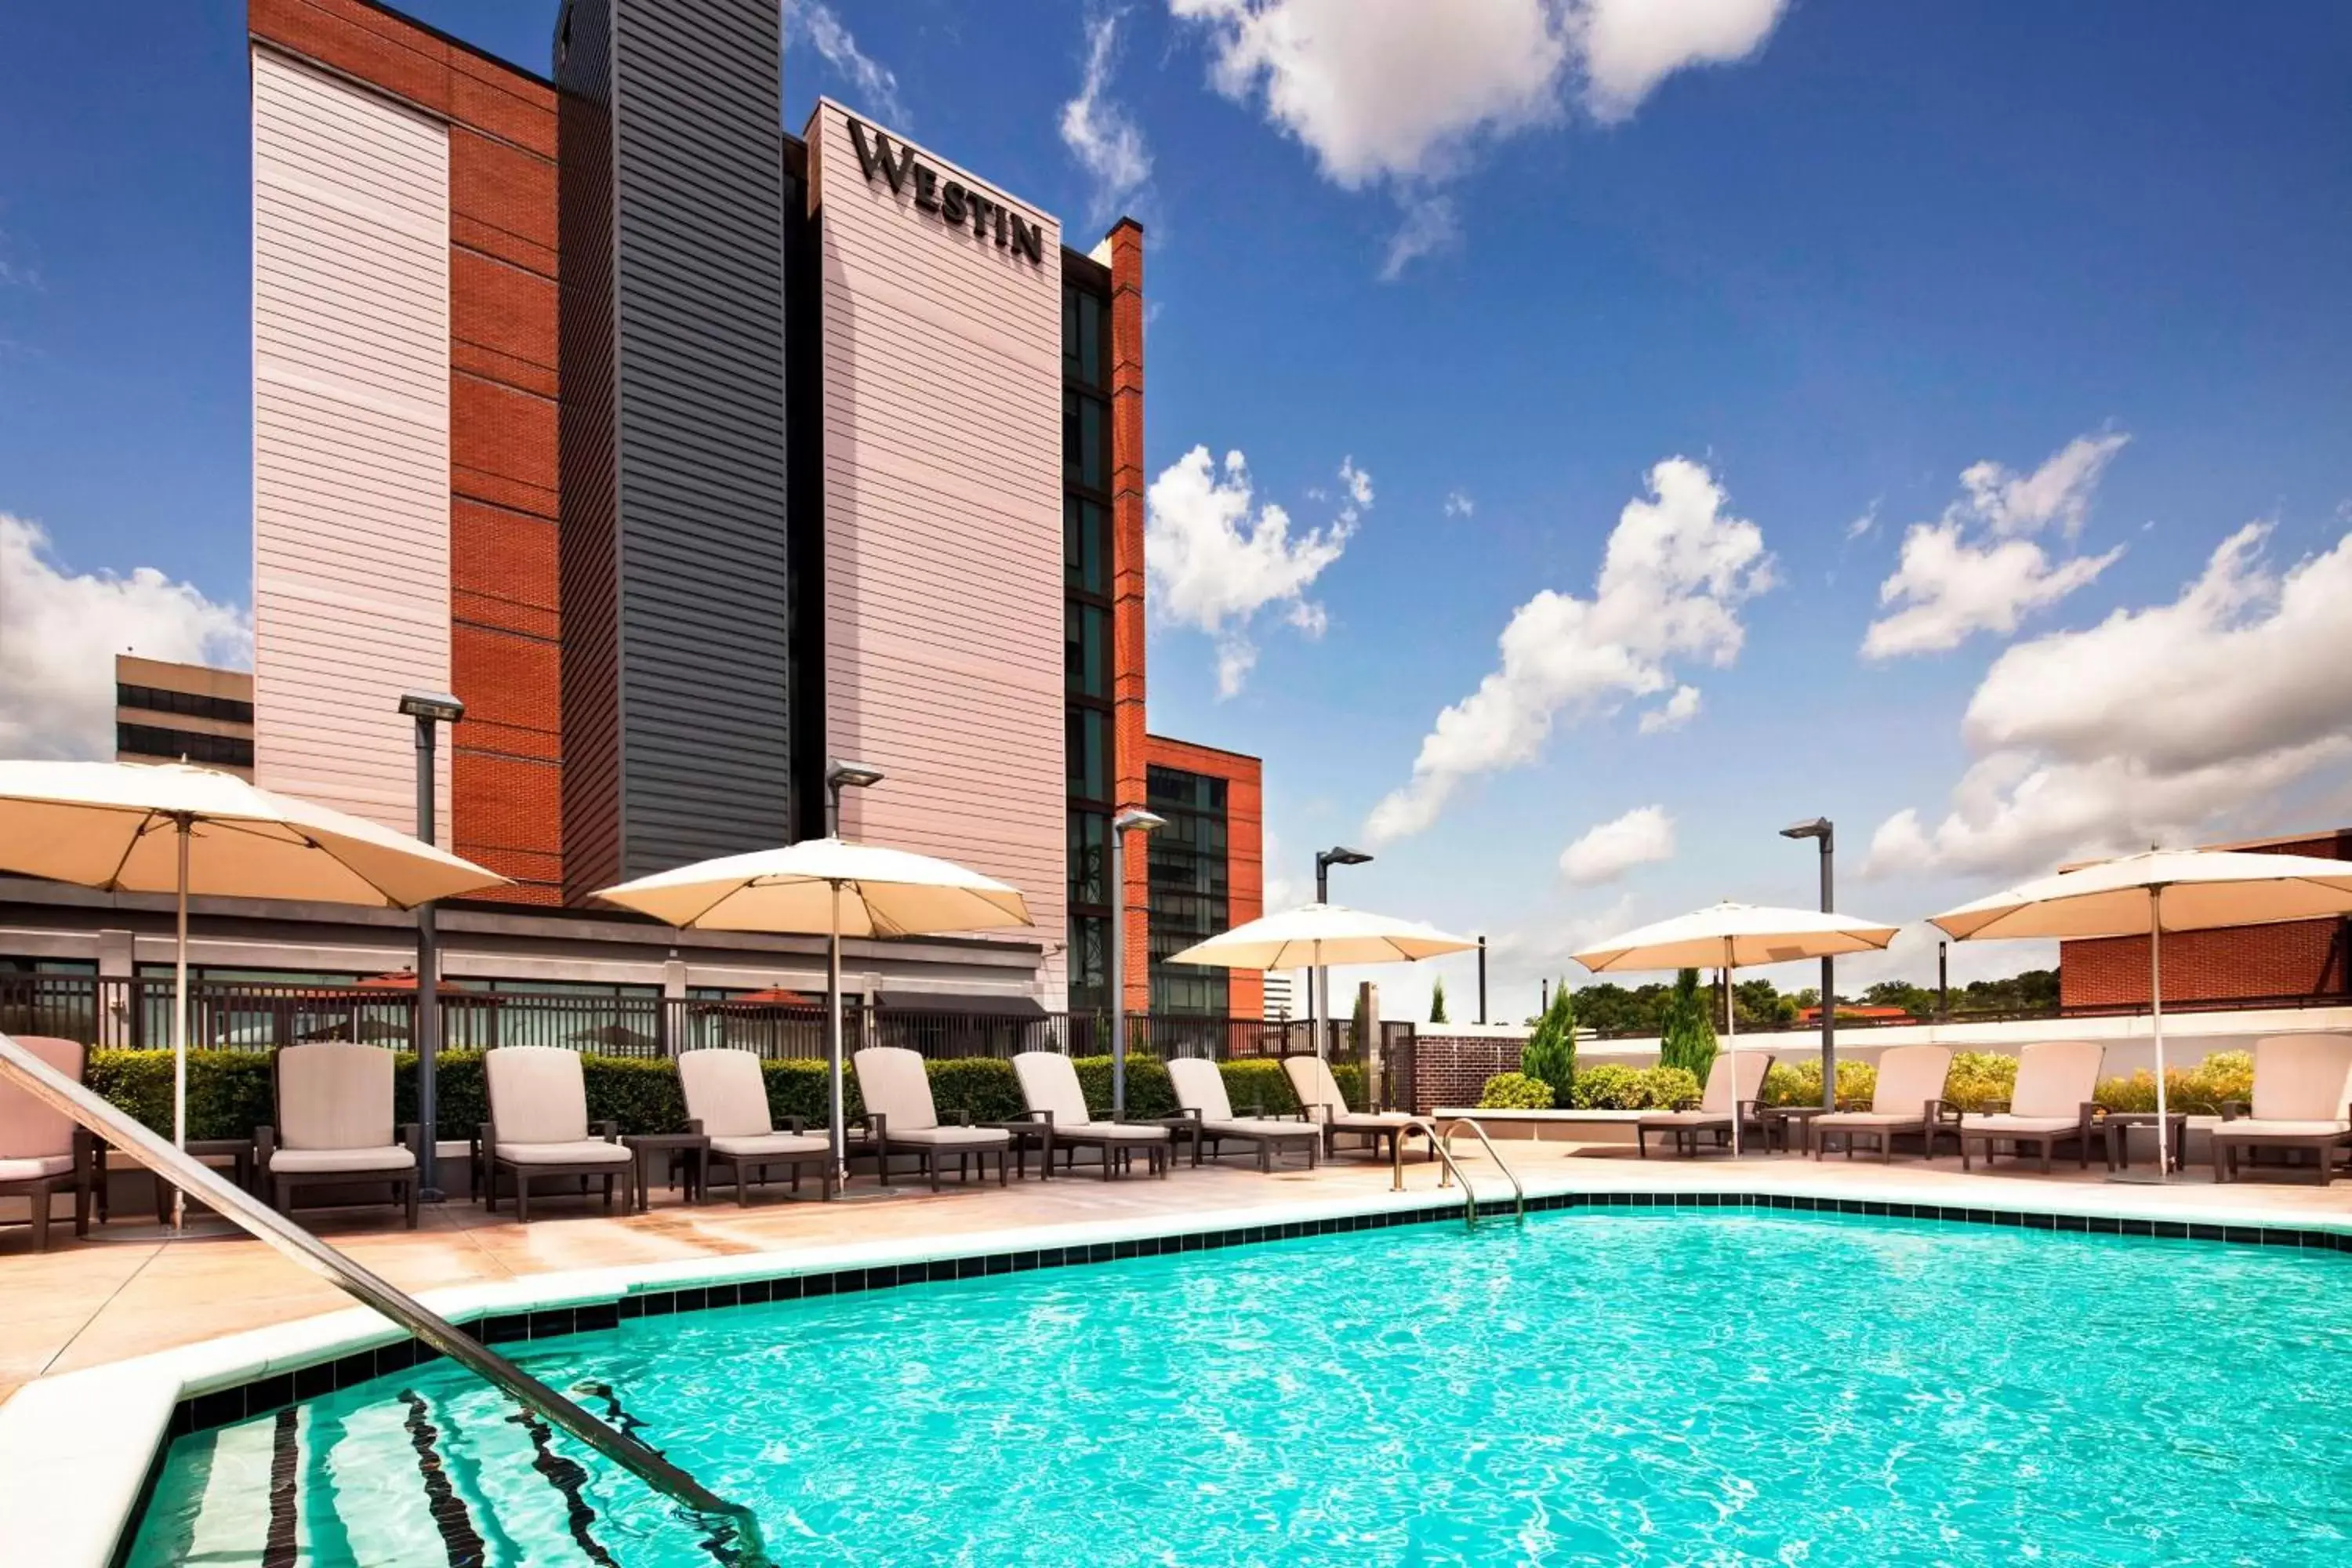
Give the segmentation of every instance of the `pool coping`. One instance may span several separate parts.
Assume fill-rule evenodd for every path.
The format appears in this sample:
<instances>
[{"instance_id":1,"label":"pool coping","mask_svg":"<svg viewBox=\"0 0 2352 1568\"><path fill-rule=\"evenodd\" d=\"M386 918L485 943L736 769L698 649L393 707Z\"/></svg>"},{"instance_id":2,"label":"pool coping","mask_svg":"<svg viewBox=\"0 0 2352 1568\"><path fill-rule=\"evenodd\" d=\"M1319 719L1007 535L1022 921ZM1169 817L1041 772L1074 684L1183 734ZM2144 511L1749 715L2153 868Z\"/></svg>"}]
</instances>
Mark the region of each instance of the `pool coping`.
<instances>
[{"instance_id":1,"label":"pool coping","mask_svg":"<svg viewBox=\"0 0 2352 1568\"><path fill-rule=\"evenodd\" d=\"M358 1306L31 1382L0 1407L0 1562L37 1562L48 1568L106 1568L119 1562L171 1441L439 1358L373 1310ZM1425 1189L1276 1200L1253 1208L1145 1215L546 1273L421 1292L425 1305L495 1345L608 1329L638 1318L1158 1256L1391 1226L1461 1221L1465 1202ZM2189 1220L2142 1196L2165 1189L2104 1186L2001 1192L1998 1203L1922 1204L1917 1186L1874 1184L1866 1173L1843 1173L1838 1193L1746 1170L1736 1191L1663 1181L1657 1173L1541 1174L1528 1179L1529 1213L1607 1208L1768 1210L2352 1252L2352 1213L2287 1215L2273 1208L2215 1206ZM1512 1199L1485 1197L1481 1217L1508 1216Z\"/></svg>"}]
</instances>

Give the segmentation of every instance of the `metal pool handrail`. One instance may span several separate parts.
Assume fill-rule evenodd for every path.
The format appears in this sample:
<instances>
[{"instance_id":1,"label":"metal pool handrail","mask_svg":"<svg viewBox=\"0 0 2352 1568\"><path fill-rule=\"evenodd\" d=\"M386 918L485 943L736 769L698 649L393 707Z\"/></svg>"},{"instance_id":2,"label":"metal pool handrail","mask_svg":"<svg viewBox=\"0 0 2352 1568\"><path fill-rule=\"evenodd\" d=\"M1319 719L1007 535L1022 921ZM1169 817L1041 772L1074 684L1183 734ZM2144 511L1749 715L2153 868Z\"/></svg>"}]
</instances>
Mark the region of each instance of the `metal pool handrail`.
<instances>
[{"instance_id":1,"label":"metal pool handrail","mask_svg":"<svg viewBox=\"0 0 2352 1568\"><path fill-rule=\"evenodd\" d=\"M1478 1139L1489 1157L1507 1178L1514 1191L1516 1216L1522 1224L1526 1216L1526 1195L1523 1185L1514 1170L1503 1157L1476 1121L1470 1118L1454 1118L1439 1132L1439 1147L1448 1150L1448 1165L1452 1164L1450 1154L1450 1139L1455 1130L1466 1125Z\"/></svg>"},{"instance_id":2,"label":"metal pool handrail","mask_svg":"<svg viewBox=\"0 0 2352 1568\"><path fill-rule=\"evenodd\" d=\"M748 1507L721 1500L635 1437L604 1423L376 1275L289 1222L108 1102L58 1072L0 1032L0 1082L10 1082L133 1157L191 1197L196 1197L293 1262L331 1282L634 1475L720 1532L711 1546L730 1551L737 1568L772 1568L756 1518Z\"/></svg>"},{"instance_id":3,"label":"metal pool handrail","mask_svg":"<svg viewBox=\"0 0 2352 1568\"><path fill-rule=\"evenodd\" d=\"M1465 1123L1458 1118L1442 1132L1429 1119L1415 1117L1409 1125L1423 1131L1442 1164L1441 1188L1458 1181L1464 1192L1465 1227L1475 1230L1478 1214L1478 1200L1467 1173L1455 1159L1449 1142L1453 1129ZM1524 1189L1515 1173L1475 1121L1468 1123L1499 1169L1503 1171L1514 1189L1517 1219L1523 1222L1526 1215ZM1404 1191L1402 1141L1402 1135L1392 1144L1392 1191Z\"/></svg>"}]
</instances>

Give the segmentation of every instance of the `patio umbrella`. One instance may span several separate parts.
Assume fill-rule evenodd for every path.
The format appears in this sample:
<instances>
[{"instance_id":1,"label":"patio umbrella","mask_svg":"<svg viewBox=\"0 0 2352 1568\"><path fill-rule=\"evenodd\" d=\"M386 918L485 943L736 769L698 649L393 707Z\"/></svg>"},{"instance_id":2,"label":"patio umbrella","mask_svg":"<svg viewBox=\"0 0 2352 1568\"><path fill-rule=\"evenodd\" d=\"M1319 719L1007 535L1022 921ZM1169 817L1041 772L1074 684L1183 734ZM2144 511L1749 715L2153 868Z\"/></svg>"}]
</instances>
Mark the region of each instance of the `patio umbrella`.
<instances>
[{"instance_id":1,"label":"patio umbrella","mask_svg":"<svg viewBox=\"0 0 2352 1568\"><path fill-rule=\"evenodd\" d=\"M1449 934L1428 925L1326 903L1313 903L1247 922L1172 955L1164 962L1258 971L1418 960L1475 948L1478 942ZM1318 1057L1328 1056L1328 1042L1310 984L1310 1024Z\"/></svg>"},{"instance_id":2,"label":"patio umbrella","mask_svg":"<svg viewBox=\"0 0 2352 1568\"><path fill-rule=\"evenodd\" d=\"M173 1142L185 1148L187 898L192 894L275 899L403 909L502 884L507 879L409 836L320 805L267 791L228 773L189 765L0 760L0 869L112 891L174 893L176 901L173 1022ZM178 1230L184 1199L174 1188L172 1226Z\"/></svg>"},{"instance_id":3,"label":"patio umbrella","mask_svg":"<svg viewBox=\"0 0 2352 1568\"><path fill-rule=\"evenodd\" d=\"M2352 863L2308 857L2234 851L2153 849L2070 869L2021 884L1933 917L1930 921L1958 940L2030 937L2075 939L2147 935L2149 939L2151 1005L2158 1122L2158 1181L2168 1178L2166 1068L2161 987L2162 933L2352 915Z\"/></svg>"},{"instance_id":4,"label":"patio umbrella","mask_svg":"<svg viewBox=\"0 0 2352 1568\"><path fill-rule=\"evenodd\" d=\"M1719 966L1725 973L1727 997L1725 1048L1737 1053L1736 1005L1730 973L1737 968L1885 949L1899 928L1833 912L1748 905L1727 901L1638 929L1572 955L1577 963L1596 973ZM1733 1111L1733 1152L1738 1152L1741 1119L1736 1103ZM1823 997L1823 1005L1834 1009L1834 998Z\"/></svg>"},{"instance_id":5,"label":"patio umbrella","mask_svg":"<svg viewBox=\"0 0 2352 1568\"><path fill-rule=\"evenodd\" d=\"M843 936L891 937L1028 926L1032 921L1019 889L950 862L907 851L827 837L698 862L604 889L596 896L686 929L828 935L829 976L828 1048L831 1133L837 1174L845 1176L845 1126L839 950Z\"/></svg>"}]
</instances>

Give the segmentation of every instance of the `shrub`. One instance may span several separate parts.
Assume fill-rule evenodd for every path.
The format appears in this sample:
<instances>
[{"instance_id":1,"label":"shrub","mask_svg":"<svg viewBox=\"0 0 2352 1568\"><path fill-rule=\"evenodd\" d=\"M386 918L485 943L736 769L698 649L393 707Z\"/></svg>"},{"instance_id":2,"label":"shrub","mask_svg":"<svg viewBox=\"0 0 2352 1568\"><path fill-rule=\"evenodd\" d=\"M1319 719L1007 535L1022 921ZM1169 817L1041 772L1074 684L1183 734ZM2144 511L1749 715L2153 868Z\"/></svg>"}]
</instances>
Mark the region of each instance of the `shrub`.
<instances>
[{"instance_id":1,"label":"shrub","mask_svg":"<svg viewBox=\"0 0 2352 1568\"><path fill-rule=\"evenodd\" d=\"M1478 1104L1481 1108L1508 1110L1547 1110L1552 1108L1554 1098L1553 1090L1548 1084L1521 1073L1496 1074L1486 1080Z\"/></svg>"},{"instance_id":2,"label":"shrub","mask_svg":"<svg viewBox=\"0 0 2352 1568\"><path fill-rule=\"evenodd\" d=\"M1149 1121L1173 1115L1176 1110L1172 1086L1164 1061L1154 1056L1130 1052L1127 1065L1127 1116L1129 1121ZM1104 1056L1073 1058L1090 1115L1108 1119L1112 1107L1112 1058Z\"/></svg>"},{"instance_id":3,"label":"shrub","mask_svg":"<svg viewBox=\"0 0 2352 1568\"><path fill-rule=\"evenodd\" d=\"M1713 991L1701 994L1698 970L1687 968L1678 972L1676 982L1661 1010L1660 1066L1681 1068L1703 1084L1717 1052L1717 1037L1712 1014Z\"/></svg>"},{"instance_id":4,"label":"shrub","mask_svg":"<svg viewBox=\"0 0 2352 1568\"><path fill-rule=\"evenodd\" d=\"M1558 986L1550 1002L1522 1052L1521 1071L1526 1076L1548 1085L1557 1105L1570 1105L1576 1072L1574 995L1563 983Z\"/></svg>"},{"instance_id":5,"label":"shrub","mask_svg":"<svg viewBox=\"0 0 2352 1568\"><path fill-rule=\"evenodd\" d=\"M187 1137L192 1140L252 1136L256 1128L274 1121L270 1058L268 1053L192 1049L187 1058ZM101 1049L89 1052L86 1071L86 1087L126 1111L152 1131L169 1139L173 1132L173 1065L170 1050Z\"/></svg>"},{"instance_id":6,"label":"shrub","mask_svg":"<svg viewBox=\"0 0 2352 1568\"><path fill-rule=\"evenodd\" d=\"M1640 1070L1636 1075L1634 1103L1624 1108L1667 1110L1697 1103L1702 1094L1701 1082L1687 1070L1678 1067L1660 1066Z\"/></svg>"},{"instance_id":7,"label":"shrub","mask_svg":"<svg viewBox=\"0 0 2352 1568\"><path fill-rule=\"evenodd\" d=\"M1571 1082L1569 1105L1577 1110L1618 1110L1637 1108L1633 1102L1640 1090L1639 1070L1618 1063L1604 1063L1581 1068Z\"/></svg>"},{"instance_id":8,"label":"shrub","mask_svg":"<svg viewBox=\"0 0 2352 1568\"><path fill-rule=\"evenodd\" d=\"M2193 1068L2169 1068L2166 1076L2168 1110L2197 1114L2218 1114L2223 1101L2251 1102L2252 1089L2252 1056L2244 1050L2212 1053ZM2127 1078L2111 1078L2099 1082L2095 1093L2097 1101L2114 1110L2147 1113L2156 1110L2155 1078L2151 1069L2142 1069Z\"/></svg>"},{"instance_id":9,"label":"shrub","mask_svg":"<svg viewBox=\"0 0 2352 1568\"><path fill-rule=\"evenodd\" d=\"M1767 1106L1818 1106L1821 1102L1822 1078L1817 1057L1791 1063L1777 1063L1769 1070L1759 1098ZM1874 1092L1875 1068L1870 1064L1855 1060L1841 1060L1837 1063L1836 1093L1839 1105L1867 1105Z\"/></svg>"},{"instance_id":10,"label":"shrub","mask_svg":"<svg viewBox=\"0 0 2352 1568\"><path fill-rule=\"evenodd\" d=\"M1442 1024L1448 1022L1444 982L1442 976L1433 979L1431 1001L1430 1023Z\"/></svg>"},{"instance_id":11,"label":"shrub","mask_svg":"<svg viewBox=\"0 0 2352 1568\"><path fill-rule=\"evenodd\" d=\"M2017 1058L1993 1052L1961 1052L1955 1055L1946 1081L1944 1100L1948 1105L1969 1112L1984 1112L2008 1103L2012 1097L2018 1068Z\"/></svg>"}]
</instances>

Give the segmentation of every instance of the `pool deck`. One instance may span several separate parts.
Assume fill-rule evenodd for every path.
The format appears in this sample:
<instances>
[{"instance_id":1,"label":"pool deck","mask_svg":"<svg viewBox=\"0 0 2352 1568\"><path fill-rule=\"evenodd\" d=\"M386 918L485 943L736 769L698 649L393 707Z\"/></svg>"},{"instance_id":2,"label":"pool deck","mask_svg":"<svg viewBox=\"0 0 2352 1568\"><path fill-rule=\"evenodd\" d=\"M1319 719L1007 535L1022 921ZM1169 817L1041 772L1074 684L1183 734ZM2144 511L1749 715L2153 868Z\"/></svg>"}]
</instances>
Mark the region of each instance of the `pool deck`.
<instances>
[{"instance_id":1,"label":"pool deck","mask_svg":"<svg viewBox=\"0 0 2352 1568\"><path fill-rule=\"evenodd\" d=\"M1435 1166L1409 1160L1405 1193L1393 1193L1386 1163L1345 1155L1312 1173L1298 1167L1263 1176L1246 1161L1104 1183L1087 1171L1053 1180L879 1194L863 1178L835 1203L770 1198L743 1210L729 1201L688 1207L657 1189L650 1214L607 1217L595 1199L535 1198L530 1226L459 1202L429 1210L418 1231L403 1230L391 1209L305 1212L304 1221L356 1260L457 1321L742 1279L1304 1221L1459 1201L1459 1189L1439 1192ZM177 1401L402 1337L391 1325L257 1242L239 1239L165 1244L69 1239L37 1256L16 1227L0 1233L0 1560L102 1563ZM2163 1187L2107 1183L2102 1171L1961 1173L1956 1159L1876 1161L1789 1156L1647 1160L1511 1139L1500 1146L1532 1197L1561 1194L1753 1194L2016 1212L2352 1232L2352 1181L2326 1186L2273 1177L2220 1186L2199 1166ZM1508 1184L1465 1137L1457 1149L1483 1201L1508 1196ZM67 1510L42 1490L69 1475L77 1500ZM93 1454L104 1454L108 1479L94 1486ZM9 1555L33 1543L38 1559Z\"/></svg>"}]
</instances>

